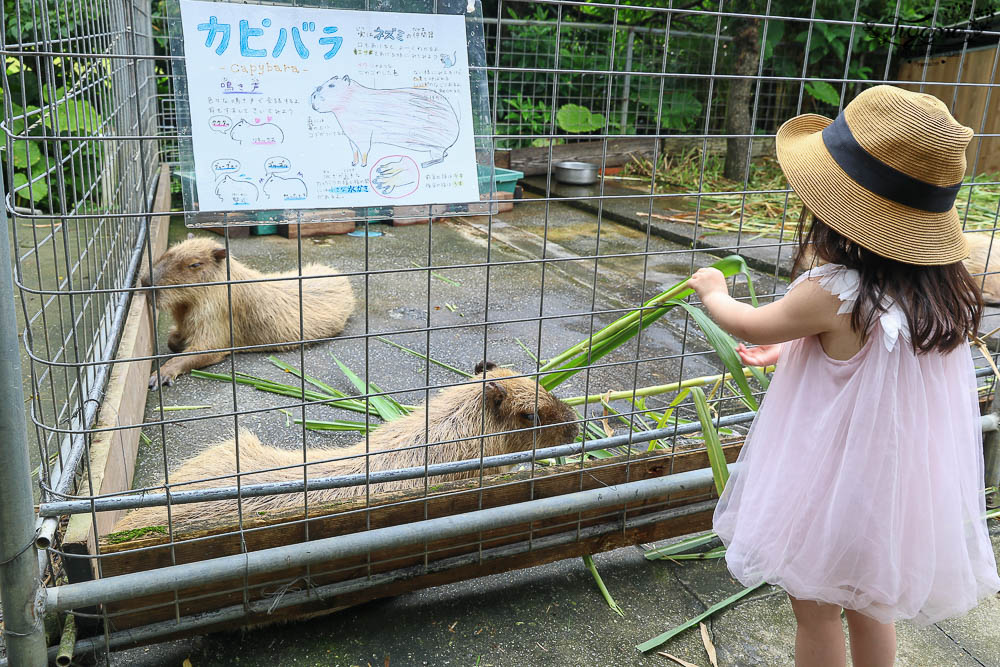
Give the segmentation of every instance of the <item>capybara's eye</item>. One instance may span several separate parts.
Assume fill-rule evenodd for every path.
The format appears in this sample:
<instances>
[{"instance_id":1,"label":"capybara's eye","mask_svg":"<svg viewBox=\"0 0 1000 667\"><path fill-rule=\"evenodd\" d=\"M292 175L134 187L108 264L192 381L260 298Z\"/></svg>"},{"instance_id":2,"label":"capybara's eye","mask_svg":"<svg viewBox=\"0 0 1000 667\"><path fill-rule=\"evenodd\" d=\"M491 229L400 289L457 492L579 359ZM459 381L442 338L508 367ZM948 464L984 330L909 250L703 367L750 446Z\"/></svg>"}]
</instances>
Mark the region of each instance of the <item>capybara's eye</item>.
<instances>
[{"instance_id":1,"label":"capybara's eye","mask_svg":"<svg viewBox=\"0 0 1000 667\"><path fill-rule=\"evenodd\" d=\"M331 83L330 83L326 86L329 88L333 88L335 84Z\"/></svg>"},{"instance_id":2,"label":"capybara's eye","mask_svg":"<svg viewBox=\"0 0 1000 667\"><path fill-rule=\"evenodd\" d=\"M520 417L525 420L534 423L537 421L537 417L536 413L532 412L525 412L521 413Z\"/></svg>"},{"instance_id":3,"label":"capybara's eye","mask_svg":"<svg viewBox=\"0 0 1000 667\"><path fill-rule=\"evenodd\" d=\"M189 264L189 268L193 268L191 269L197 268L201 266L201 262L197 262L190 265Z\"/></svg>"}]
</instances>

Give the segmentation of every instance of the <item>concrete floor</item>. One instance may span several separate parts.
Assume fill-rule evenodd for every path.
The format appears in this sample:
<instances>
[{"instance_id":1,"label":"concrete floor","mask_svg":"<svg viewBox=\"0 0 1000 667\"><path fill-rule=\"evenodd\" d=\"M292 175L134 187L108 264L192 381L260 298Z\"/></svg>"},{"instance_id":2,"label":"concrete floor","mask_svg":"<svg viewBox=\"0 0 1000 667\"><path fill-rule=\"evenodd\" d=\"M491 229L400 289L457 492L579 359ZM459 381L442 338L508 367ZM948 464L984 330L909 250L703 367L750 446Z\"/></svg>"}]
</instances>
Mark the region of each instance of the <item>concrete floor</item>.
<instances>
[{"instance_id":1,"label":"concrete floor","mask_svg":"<svg viewBox=\"0 0 1000 667\"><path fill-rule=\"evenodd\" d=\"M715 262L717 257L685 249L652 235L647 244L646 234L606 220L598 233L596 216L559 204L550 204L546 240L544 203L526 202L493 221L491 230L485 218L454 219L430 226L378 227L385 235L367 239L368 268L372 271L407 269L431 259L436 267L462 265L468 268L437 269L428 284L426 272L376 274L351 278L359 303L343 335L378 334L444 362L470 372L485 350L488 359L528 373L535 365L516 340L546 358L579 341L628 310L686 277L695 268ZM134 488L160 484L165 461L170 470L208 445L231 435L236 427L233 416L213 416L233 411L234 391L228 383L182 376L174 385L148 394L146 422L160 420L160 405L211 405L207 410L162 413L169 425L144 429L152 441L139 449ZM559 387L556 394L564 397L632 388L634 371L640 387L720 372L721 366L714 354L679 358L682 352L710 350L697 328L689 330L684 344L684 317L674 311L642 333L638 357L663 360L580 373ZM234 396L239 411L256 411L238 418L240 427L248 428L269 444L300 448L304 436L309 445L346 444L358 440L356 433L307 432L290 425L278 409L295 401L238 385ZM424 361L373 338L367 348L369 379L385 391L399 390L397 401L413 404L423 400L426 381ZM364 338L332 341L274 355L343 391L353 392L352 386L337 368L333 354L362 377L367 364ZM231 256L262 271L286 270L298 262L299 241L273 236L231 240ZM365 271L366 238L345 236L301 240L301 262L323 262L346 272ZM268 362L266 353L237 354L206 370L223 373L235 371L288 382L295 379ZM305 411L310 419L360 419L358 414L313 405ZM463 377L432 364L429 375L430 386L462 381ZM605 358L605 362L634 360L637 351L634 343ZM758 293L774 291L774 279L754 271ZM159 318L161 353L166 353L165 342L169 316ZM448 328L426 333L394 333L428 326L428 305L430 326ZM176 224L171 229L171 241L183 239L188 230ZM546 258L565 260L539 264L544 246ZM485 266L467 267L490 259L489 278ZM539 316L562 316L538 323ZM619 256L649 251L660 254Z\"/></svg>"}]
</instances>

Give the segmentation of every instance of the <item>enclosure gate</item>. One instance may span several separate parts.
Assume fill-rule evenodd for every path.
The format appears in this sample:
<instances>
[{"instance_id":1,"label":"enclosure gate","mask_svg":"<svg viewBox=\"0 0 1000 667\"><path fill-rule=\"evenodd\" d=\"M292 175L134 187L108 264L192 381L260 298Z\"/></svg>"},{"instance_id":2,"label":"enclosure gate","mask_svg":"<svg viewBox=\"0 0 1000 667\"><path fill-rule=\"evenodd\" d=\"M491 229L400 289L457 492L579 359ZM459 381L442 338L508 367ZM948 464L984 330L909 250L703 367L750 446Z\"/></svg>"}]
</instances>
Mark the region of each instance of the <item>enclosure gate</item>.
<instances>
[{"instance_id":1,"label":"enclosure gate","mask_svg":"<svg viewBox=\"0 0 1000 667\"><path fill-rule=\"evenodd\" d=\"M186 231L178 205L182 158L177 111L185 85L173 72L168 0L6 0L3 39L4 221L0 291L0 576L6 665L32 665L60 659L214 629L339 609L375 597L706 529L717 498L705 444L721 433L724 457L733 463L766 384L766 375L724 367L689 311L649 300L685 294L677 285L696 268L716 262L755 281L756 295L737 280L736 297L767 300L783 292L803 211L775 166L772 137L781 121L800 112L834 115L866 86L883 82L936 93L975 132L958 206L975 253L969 264L991 302L1000 303L1000 288L990 255L1000 204L994 107L1000 28L986 5L932 2L915 19L894 2L734 2L658 7L551 0L488 3L483 9L494 165L520 183L484 193L501 208L497 214L388 228L375 211L354 236L311 237L323 225L285 219L281 239L232 224L207 233L224 251L221 278L176 283L216 289L225 308L223 362L147 394L145 388L184 342L165 348L169 285L153 291L138 281ZM243 289L257 295L292 284L298 335L271 359L266 345L239 342L233 320ZM302 303L317 277L304 270L311 261L350 280L359 305L341 334L307 338ZM997 355L996 313L988 307L975 355L983 409L988 505L998 502L1000 447L990 358ZM430 439L438 388L477 400L477 432ZM240 472L171 481L188 457L230 435ZM395 449L394 466L378 468L379 429L398 418L416 424L424 441ZM344 0L343 9L465 13L467 2L389 3ZM581 438L556 437L542 402L557 385ZM497 406L526 381L532 398L502 422L488 421L487 395L501 386ZM559 161L591 161L600 176L594 185L562 184L551 173ZM115 531L126 510L166 508L165 523ZM297 458L254 468L254 432ZM233 509L186 524L186 509L211 499ZM295 507L250 511L264 497L299 498ZM498 377L472 370L487 359L513 368ZM290 276L237 273L244 264ZM620 319L635 334L614 340ZM500 440L521 443L511 451L491 449Z\"/></svg>"}]
</instances>

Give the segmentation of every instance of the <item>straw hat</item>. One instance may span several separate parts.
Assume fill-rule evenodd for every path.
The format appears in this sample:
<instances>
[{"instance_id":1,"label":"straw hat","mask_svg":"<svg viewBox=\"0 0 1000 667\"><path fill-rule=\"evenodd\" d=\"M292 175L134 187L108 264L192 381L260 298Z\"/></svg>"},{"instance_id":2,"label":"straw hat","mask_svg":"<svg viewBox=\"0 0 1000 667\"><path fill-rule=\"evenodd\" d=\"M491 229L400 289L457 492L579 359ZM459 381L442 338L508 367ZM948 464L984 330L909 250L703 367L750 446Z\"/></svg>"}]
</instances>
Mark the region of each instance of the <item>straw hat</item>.
<instances>
[{"instance_id":1,"label":"straw hat","mask_svg":"<svg viewBox=\"0 0 1000 667\"><path fill-rule=\"evenodd\" d=\"M940 100L933 96L881 84L866 90L846 106L835 121L815 114L800 115L785 122L778 130L776 141L777 158L792 188L814 214L842 235L877 254L901 262L920 265L950 264L968 257L969 251L954 203L966 169L965 151L974 131L958 123Z\"/></svg>"}]
</instances>

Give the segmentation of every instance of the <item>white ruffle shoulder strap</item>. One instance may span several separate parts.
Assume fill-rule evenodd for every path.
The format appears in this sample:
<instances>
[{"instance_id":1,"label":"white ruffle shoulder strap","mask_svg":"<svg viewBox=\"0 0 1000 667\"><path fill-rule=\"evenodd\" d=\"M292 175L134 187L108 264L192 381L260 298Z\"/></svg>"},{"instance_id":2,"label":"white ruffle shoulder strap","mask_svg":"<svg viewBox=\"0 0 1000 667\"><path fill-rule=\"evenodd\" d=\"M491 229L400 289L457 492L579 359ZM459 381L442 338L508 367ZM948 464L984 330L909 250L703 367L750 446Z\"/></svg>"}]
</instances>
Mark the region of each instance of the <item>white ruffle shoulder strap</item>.
<instances>
[{"instance_id":1,"label":"white ruffle shoulder strap","mask_svg":"<svg viewBox=\"0 0 1000 667\"><path fill-rule=\"evenodd\" d=\"M860 283L860 277L857 271L837 264L825 264L811 269L800 275L789 287L789 291L805 279L818 279L820 286L839 298L841 303L837 314L851 313L857 300ZM881 304L884 310L879 317L883 342L887 351L893 350L899 337L908 343L910 339L906 315L902 308L890 297L884 296Z\"/></svg>"}]
</instances>

